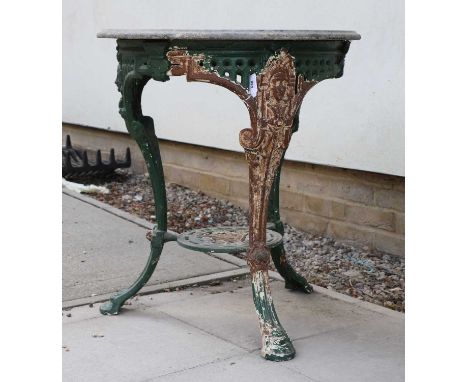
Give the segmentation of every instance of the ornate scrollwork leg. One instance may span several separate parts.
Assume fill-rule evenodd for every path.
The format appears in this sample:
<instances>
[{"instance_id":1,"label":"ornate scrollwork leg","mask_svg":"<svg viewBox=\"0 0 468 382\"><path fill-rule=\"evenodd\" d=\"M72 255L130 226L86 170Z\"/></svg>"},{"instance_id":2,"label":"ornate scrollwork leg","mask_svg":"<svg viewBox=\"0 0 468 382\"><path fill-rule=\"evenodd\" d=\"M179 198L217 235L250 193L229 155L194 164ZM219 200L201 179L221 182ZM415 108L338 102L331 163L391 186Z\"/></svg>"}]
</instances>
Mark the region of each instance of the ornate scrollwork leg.
<instances>
[{"instance_id":1,"label":"ornate scrollwork leg","mask_svg":"<svg viewBox=\"0 0 468 382\"><path fill-rule=\"evenodd\" d=\"M250 207L248 264L251 272L253 297L262 335L262 356L269 360L280 361L289 360L295 356L295 350L275 311L270 289L268 273L270 253L266 246L266 228L270 191L284 153L289 144L294 125L294 120L305 94L317 81L306 81L302 74L297 75L293 57L283 50L269 58L262 71L256 75L257 93L252 95L241 84L205 68L204 64L208 59L201 54L191 54L185 50L173 50L166 53L171 65L170 75L186 75L188 81L199 81L212 83L225 87L238 95L247 107L251 122L251 128L240 131L240 142L245 151L249 167L249 203Z\"/></svg>"},{"instance_id":2,"label":"ornate scrollwork leg","mask_svg":"<svg viewBox=\"0 0 468 382\"><path fill-rule=\"evenodd\" d=\"M287 289L300 290L306 293L311 293L313 290L312 286L307 282L307 280L296 272L287 261L286 255L283 243L280 243L279 245L271 249L271 256L275 266L279 273L285 280L285 286ZM281 220L279 209L280 175L283 159L275 175L275 179L271 190L268 211L268 220L269 228L283 235L284 233L284 226Z\"/></svg>"},{"instance_id":3,"label":"ornate scrollwork leg","mask_svg":"<svg viewBox=\"0 0 468 382\"><path fill-rule=\"evenodd\" d=\"M275 311L269 285L268 270L270 254L265 245L267 214L271 189L285 151L288 147L293 129L294 119L306 92L314 83L305 83L301 77L296 77L293 59L289 54L282 52L277 56L270 58L263 71L257 78L258 85L256 123L252 125L252 129L241 130L240 141L245 150L247 160L249 164L249 177L250 191L249 195L250 211L250 247L248 253L248 262L251 270L253 295L262 335L262 355L267 359L277 361L289 360L295 356L295 350L287 334L281 325Z\"/></svg>"},{"instance_id":4,"label":"ornate scrollwork leg","mask_svg":"<svg viewBox=\"0 0 468 382\"><path fill-rule=\"evenodd\" d=\"M153 120L149 117L142 115L141 106L141 97L143 89L150 77L132 70L125 77L122 84L118 84L122 95L120 103L120 113L124 119L128 130L133 139L135 139L141 150L146 163L152 186L156 212L156 223L151 236L151 252L145 267L135 282L129 287L113 295L108 302L104 303L100 308L101 314L118 314L121 307L126 300L134 296L146 283L153 273L159 260L165 242L177 239L167 232L167 203L163 170L157 138L155 134Z\"/></svg>"}]
</instances>

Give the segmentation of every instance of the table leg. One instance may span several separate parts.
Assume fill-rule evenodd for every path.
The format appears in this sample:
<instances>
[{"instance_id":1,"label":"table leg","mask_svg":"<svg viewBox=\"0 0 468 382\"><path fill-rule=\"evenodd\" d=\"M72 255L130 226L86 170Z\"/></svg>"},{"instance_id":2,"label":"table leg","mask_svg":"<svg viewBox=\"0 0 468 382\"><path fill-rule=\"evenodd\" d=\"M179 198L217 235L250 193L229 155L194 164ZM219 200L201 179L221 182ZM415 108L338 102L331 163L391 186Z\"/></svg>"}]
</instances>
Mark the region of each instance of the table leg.
<instances>
[{"instance_id":1,"label":"table leg","mask_svg":"<svg viewBox=\"0 0 468 382\"><path fill-rule=\"evenodd\" d=\"M271 256L277 270L285 280L285 287L288 289L297 290L301 290L306 293L311 293L313 289L306 279L297 273L287 261L286 254L283 243L280 243L279 245L271 249ZM268 220L269 228L283 235L284 235L284 227L280 217L279 206L280 178L281 168L283 163L283 159L275 175L275 179L273 183L270 195L268 211Z\"/></svg>"},{"instance_id":2,"label":"table leg","mask_svg":"<svg viewBox=\"0 0 468 382\"><path fill-rule=\"evenodd\" d=\"M108 302L104 303L100 308L101 314L118 314L121 307L126 300L134 296L146 283L154 272L160 257L165 242L175 240L175 236L167 233L167 203L164 176L158 143L152 118L142 115L141 106L141 97L143 89L150 78L134 71L126 75L120 90L123 96L120 102L120 113L126 122L126 126L131 136L137 143L142 153L146 163L152 186L155 205L156 224L152 231L150 255L144 268L137 280L129 287L113 295Z\"/></svg>"},{"instance_id":3,"label":"table leg","mask_svg":"<svg viewBox=\"0 0 468 382\"><path fill-rule=\"evenodd\" d=\"M286 332L280 323L274 307L269 284L268 270L271 252L266 248L266 228L271 190L277 173L295 127L297 127L297 116L303 97L310 88L314 86L315 82L305 82L302 76L296 77L293 57L282 50L279 54L270 58L261 74L257 76L258 90L255 103L256 109L251 120L251 129L243 129L240 134L240 143L244 147L249 168L249 250L247 256L252 278L253 298L259 320L262 337L262 356L269 360L285 361L295 357L295 350ZM274 192L273 197L278 197Z\"/></svg>"},{"instance_id":4,"label":"table leg","mask_svg":"<svg viewBox=\"0 0 468 382\"><path fill-rule=\"evenodd\" d=\"M275 361L285 361L291 359L295 356L295 350L286 332L282 326L276 313L271 294L268 271L270 259L270 252L266 247L266 221L268 202L268 197L275 171L279 164L267 155L259 154L257 150L254 152L245 152L249 163L249 182L250 188L249 195L250 215L249 249L247 255L247 261L251 271L253 299L259 321L262 338L262 346L261 353L264 358ZM264 153L269 150L260 150Z\"/></svg>"},{"instance_id":5,"label":"table leg","mask_svg":"<svg viewBox=\"0 0 468 382\"><path fill-rule=\"evenodd\" d=\"M174 50L166 53L171 64L171 75L186 75L188 81L201 81L216 84L232 91L240 97L248 109L252 128L240 131L240 144L244 148L249 168L249 204L250 208L249 225L249 248L247 257L252 279L253 298L259 320L262 337L262 356L269 360L282 361L292 359L295 355L295 350L287 334L280 323L274 307L269 284L268 270L270 259L270 252L266 246L266 226L270 192L284 153L288 146L292 133L297 126L297 115L304 96L318 81L306 81L303 75L297 75L293 57L285 50L281 49L270 57L261 72L256 75L257 91L255 95L250 94L242 85L205 69L203 55L191 55L184 50ZM306 290L306 281L301 284L301 280L291 267L279 264L279 270L285 274L290 286L294 286L299 283ZM278 248L273 251L273 259L285 259L284 250Z\"/></svg>"}]
</instances>

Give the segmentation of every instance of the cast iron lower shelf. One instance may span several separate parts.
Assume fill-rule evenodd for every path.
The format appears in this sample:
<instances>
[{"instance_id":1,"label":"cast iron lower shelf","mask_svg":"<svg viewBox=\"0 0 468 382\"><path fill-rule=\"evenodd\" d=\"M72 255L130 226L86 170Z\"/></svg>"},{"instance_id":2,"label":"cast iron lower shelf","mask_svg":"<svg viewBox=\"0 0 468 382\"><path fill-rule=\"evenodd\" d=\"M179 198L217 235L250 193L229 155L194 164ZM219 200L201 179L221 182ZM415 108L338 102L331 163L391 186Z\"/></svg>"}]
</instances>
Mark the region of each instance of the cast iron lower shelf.
<instances>
[{"instance_id":1,"label":"cast iron lower shelf","mask_svg":"<svg viewBox=\"0 0 468 382\"><path fill-rule=\"evenodd\" d=\"M198 251L206 252L227 253L233 253L246 252L249 247L249 227L210 227L189 231L178 235L177 240L178 244L186 248ZM282 241L282 235L272 230L267 230L266 244L269 249L278 246Z\"/></svg>"}]
</instances>

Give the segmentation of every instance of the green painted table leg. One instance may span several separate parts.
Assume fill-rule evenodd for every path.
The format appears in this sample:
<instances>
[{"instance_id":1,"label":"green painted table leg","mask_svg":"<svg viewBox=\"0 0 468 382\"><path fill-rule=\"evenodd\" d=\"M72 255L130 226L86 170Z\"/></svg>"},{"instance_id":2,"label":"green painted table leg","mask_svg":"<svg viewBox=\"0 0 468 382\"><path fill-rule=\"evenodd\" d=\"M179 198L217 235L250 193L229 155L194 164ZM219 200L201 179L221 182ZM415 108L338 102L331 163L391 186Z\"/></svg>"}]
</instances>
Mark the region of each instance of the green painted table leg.
<instances>
[{"instance_id":1,"label":"green painted table leg","mask_svg":"<svg viewBox=\"0 0 468 382\"><path fill-rule=\"evenodd\" d=\"M153 190L155 205L155 214L157 223L153 231L150 255L145 267L140 275L132 285L111 297L109 301L103 304L100 308L101 314L118 314L121 307L126 300L134 296L147 282L153 273L159 260L165 242L176 239L167 233L167 203L163 170L157 138L155 134L153 120L149 117L142 115L141 106L141 95L144 87L150 77L137 72L133 71L126 75L122 85L118 87L122 94L122 98L120 102L120 113L124 119L128 130L139 146L145 159Z\"/></svg>"},{"instance_id":2,"label":"green painted table leg","mask_svg":"<svg viewBox=\"0 0 468 382\"><path fill-rule=\"evenodd\" d=\"M287 261L286 255L283 243L271 249L271 256L276 268L280 274L285 280L285 287L288 289L297 290L301 290L306 293L311 293L313 290L312 286L307 282L307 280L296 272ZM271 229L283 235L284 233L284 226L280 219L279 204L280 180L280 175L284 157L284 155L280 165L276 172L274 181L271 189L268 210L268 219ZM296 132L298 128L299 112L296 116L294 121L293 132Z\"/></svg>"},{"instance_id":3,"label":"green painted table leg","mask_svg":"<svg viewBox=\"0 0 468 382\"><path fill-rule=\"evenodd\" d=\"M164 231L157 231L153 233L151 244L151 250L150 255L143 271L134 283L129 287L117 293L111 297L109 301L101 305L100 310L101 313L107 315L114 315L118 314L124 302L135 295L147 282L153 273L159 260L164 244Z\"/></svg>"}]
</instances>

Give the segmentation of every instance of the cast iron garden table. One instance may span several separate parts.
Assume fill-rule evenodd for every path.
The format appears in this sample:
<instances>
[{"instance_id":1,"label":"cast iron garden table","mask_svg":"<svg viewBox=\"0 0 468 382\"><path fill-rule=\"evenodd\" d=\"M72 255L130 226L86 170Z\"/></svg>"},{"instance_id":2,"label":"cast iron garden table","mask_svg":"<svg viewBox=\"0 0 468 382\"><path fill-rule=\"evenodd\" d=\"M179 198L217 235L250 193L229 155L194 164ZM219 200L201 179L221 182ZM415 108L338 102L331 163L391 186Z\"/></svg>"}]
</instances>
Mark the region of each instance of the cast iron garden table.
<instances>
[{"instance_id":1,"label":"cast iron garden table","mask_svg":"<svg viewBox=\"0 0 468 382\"><path fill-rule=\"evenodd\" d=\"M270 255L277 269L284 279L286 288L297 289L310 294L312 288L303 277L297 274L287 262L282 241L283 227L279 213L279 186L281 165L292 134L298 129L300 106L307 91L324 79L342 77L345 59L351 40L361 39L359 34L349 31L267 31L259 30L241 31L215 30L207 31L185 30L104 30L97 37L117 39L118 65L116 84L122 96L119 105L121 115L131 136L136 140L144 156L153 189L157 222L151 234L151 252L145 268L133 285L110 298L100 309L102 314L117 314L125 301L135 295L150 278L157 264L165 242L176 241L184 247L206 252L234 252L246 251L251 274L254 303L259 320L262 338L262 356L269 360L280 361L293 359L295 350L275 311L269 285L268 270ZM167 204L163 169L152 117L142 115L141 98L143 88L150 79L163 82L174 76L186 75L187 81L199 81L219 85L235 93L245 104L249 112L251 127L240 131L240 144L244 149L249 168L249 227L203 229L176 235L167 232Z\"/></svg>"}]
</instances>

